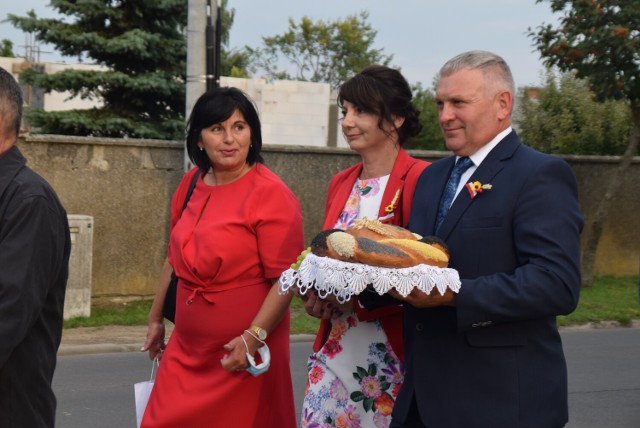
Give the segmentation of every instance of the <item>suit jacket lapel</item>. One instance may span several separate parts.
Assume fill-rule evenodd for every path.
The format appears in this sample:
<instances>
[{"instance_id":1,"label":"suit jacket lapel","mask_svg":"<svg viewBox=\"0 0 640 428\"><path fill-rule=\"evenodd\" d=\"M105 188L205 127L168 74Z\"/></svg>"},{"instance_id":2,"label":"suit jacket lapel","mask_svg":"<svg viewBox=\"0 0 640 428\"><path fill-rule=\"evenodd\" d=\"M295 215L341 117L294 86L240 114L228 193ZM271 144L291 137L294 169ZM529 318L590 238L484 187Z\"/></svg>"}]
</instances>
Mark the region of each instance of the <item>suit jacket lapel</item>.
<instances>
[{"instance_id":1,"label":"suit jacket lapel","mask_svg":"<svg viewBox=\"0 0 640 428\"><path fill-rule=\"evenodd\" d=\"M353 188L355 181L362 171L362 165L360 162L344 179L339 187L337 187L333 195L328 195L328 197L332 198L332 203L329 209L325 214L325 221L323 226L323 230L333 228L337 221Z\"/></svg>"},{"instance_id":2,"label":"suit jacket lapel","mask_svg":"<svg viewBox=\"0 0 640 428\"><path fill-rule=\"evenodd\" d=\"M503 162L510 158L521 143L513 130L490 152L470 178L470 182L478 181L484 184L490 183L493 178L498 174L503 167ZM471 195L467 189L463 188L455 199L442 224L438 233L440 237L446 240L456 224L458 223L462 215L473 202ZM443 190L439 193L442 194Z\"/></svg>"},{"instance_id":3,"label":"suit jacket lapel","mask_svg":"<svg viewBox=\"0 0 640 428\"><path fill-rule=\"evenodd\" d=\"M417 218L416 213L412 209L410 223L410 230L426 236L435 234L434 229L440 201L450 174L456 159L455 156L450 156L434 163L427 167L423 174L424 182L419 189L417 186L413 198L413 202L414 208L417 204L422 207L424 218Z\"/></svg>"},{"instance_id":4,"label":"suit jacket lapel","mask_svg":"<svg viewBox=\"0 0 640 428\"><path fill-rule=\"evenodd\" d=\"M381 202L378 215L379 220L387 223L401 225L401 219L396 217L397 215L396 211L401 199L408 170L416 161L409 156L403 149L400 149L389 177ZM386 209L392 202L396 203L391 213L387 212Z\"/></svg>"}]
</instances>

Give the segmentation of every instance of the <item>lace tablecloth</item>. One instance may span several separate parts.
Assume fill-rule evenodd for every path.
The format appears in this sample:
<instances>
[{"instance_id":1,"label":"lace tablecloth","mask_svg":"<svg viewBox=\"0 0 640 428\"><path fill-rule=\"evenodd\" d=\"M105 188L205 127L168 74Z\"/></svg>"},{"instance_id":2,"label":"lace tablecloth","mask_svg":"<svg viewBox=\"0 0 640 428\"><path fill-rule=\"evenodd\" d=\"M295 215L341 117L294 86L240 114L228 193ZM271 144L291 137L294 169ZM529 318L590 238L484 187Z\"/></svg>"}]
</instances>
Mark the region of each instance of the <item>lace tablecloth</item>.
<instances>
[{"instance_id":1,"label":"lace tablecloth","mask_svg":"<svg viewBox=\"0 0 640 428\"><path fill-rule=\"evenodd\" d=\"M334 294L339 302L343 303L355 295L359 294L369 287L381 295L393 289L397 290L404 298L410 293L412 289L416 288L428 294L435 288L443 295L448 288L457 293L461 284L457 270L447 268L440 268L423 264L406 268L386 268L346 262L324 257L308 254L301 263L298 270L289 269L282 273L280 280L279 292L284 293L296 286L302 295L312 288L316 290L322 299L329 294Z\"/></svg>"}]
</instances>

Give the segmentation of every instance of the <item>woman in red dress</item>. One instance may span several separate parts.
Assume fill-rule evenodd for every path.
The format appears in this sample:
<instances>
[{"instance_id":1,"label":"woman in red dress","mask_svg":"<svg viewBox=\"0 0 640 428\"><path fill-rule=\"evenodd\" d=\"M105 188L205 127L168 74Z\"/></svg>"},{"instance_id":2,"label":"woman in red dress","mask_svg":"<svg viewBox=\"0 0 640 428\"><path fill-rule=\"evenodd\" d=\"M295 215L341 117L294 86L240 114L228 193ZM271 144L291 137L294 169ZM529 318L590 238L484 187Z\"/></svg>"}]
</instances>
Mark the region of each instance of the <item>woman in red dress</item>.
<instances>
[{"instance_id":1,"label":"woman in red dress","mask_svg":"<svg viewBox=\"0 0 640 428\"><path fill-rule=\"evenodd\" d=\"M291 297L278 294L277 279L303 249L302 217L298 200L286 185L262 163L260 122L253 104L240 90L233 88L216 88L205 93L195 104L188 126L187 151L196 167L185 175L172 199L169 250L149 317L149 331L142 351L148 351L151 358L161 357L161 363L142 423L142 427L253 427L294 428L296 424L289 360L289 318L288 307ZM175 327L166 347L162 308L172 268L178 280ZM247 355L254 356L265 341L270 351L270 367L267 372L255 376L250 373ZM184 211L180 212L193 174L201 174Z\"/></svg>"}]
</instances>

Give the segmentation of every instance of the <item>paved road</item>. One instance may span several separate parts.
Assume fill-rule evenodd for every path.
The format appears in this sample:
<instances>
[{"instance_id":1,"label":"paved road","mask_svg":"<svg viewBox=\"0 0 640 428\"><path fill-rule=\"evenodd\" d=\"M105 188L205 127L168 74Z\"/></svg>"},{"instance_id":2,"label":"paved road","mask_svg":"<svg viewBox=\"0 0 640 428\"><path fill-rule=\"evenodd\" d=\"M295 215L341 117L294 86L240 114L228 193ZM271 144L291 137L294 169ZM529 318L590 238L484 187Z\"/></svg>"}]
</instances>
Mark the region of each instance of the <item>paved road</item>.
<instances>
[{"instance_id":1,"label":"paved road","mask_svg":"<svg viewBox=\"0 0 640 428\"><path fill-rule=\"evenodd\" d=\"M566 330L562 332L569 370L570 422L566 428L640 428L640 328L616 328L612 329L573 331ZM53 386L58 398L57 428L92 428L135 427L135 417L133 383L149 377L150 363L145 354L132 352L60 356ZM292 370L296 407L299 412L306 379L306 360L312 343L292 343Z\"/></svg>"},{"instance_id":2,"label":"paved road","mask_svg":"<svg viewBox=\"0 0 640 428\"><path fill-rule=\"evenodd\" d=\"M640 328L617 328L609 329L563 332L562 336L568 365L569 377L569 395L570 421L566 428L640 428Z\"/></svg>"}]
</instances>

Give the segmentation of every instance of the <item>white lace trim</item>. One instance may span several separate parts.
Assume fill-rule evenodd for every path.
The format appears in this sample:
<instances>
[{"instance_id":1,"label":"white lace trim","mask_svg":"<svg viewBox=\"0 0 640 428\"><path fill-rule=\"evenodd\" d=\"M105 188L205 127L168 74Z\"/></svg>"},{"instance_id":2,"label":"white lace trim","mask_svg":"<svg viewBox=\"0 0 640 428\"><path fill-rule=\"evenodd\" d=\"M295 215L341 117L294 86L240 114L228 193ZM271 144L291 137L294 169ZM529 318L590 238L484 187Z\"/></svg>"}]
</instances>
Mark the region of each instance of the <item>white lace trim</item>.
<instances>
[{"instance_id":1,"label":"white lace trim","mask_svg":"<svg viewBox=\"0 0 640 428\"><path fill-rule=\"evenodd\" d=\"M320 297L325 297L329 294L334 294L339 302L343 303L353 296L361 293L370 285L380 296L395 288L403 297L407 296L414 287L428 294L435 288L443 295L447 289L458 292L461 284L457 270L447 268L440 268L423 264L406 268L391 268L379 267L341 261L325 257L320 257L309 253L302 262L298 270L289 269L283 272L280 278L279 292L284 294L292 287L297 287L303 296L309 289L314 288Z\"/></svg>"}]
</instances>

